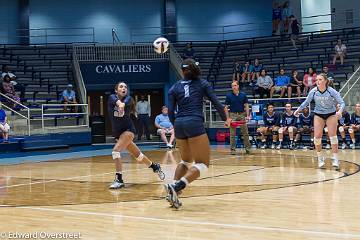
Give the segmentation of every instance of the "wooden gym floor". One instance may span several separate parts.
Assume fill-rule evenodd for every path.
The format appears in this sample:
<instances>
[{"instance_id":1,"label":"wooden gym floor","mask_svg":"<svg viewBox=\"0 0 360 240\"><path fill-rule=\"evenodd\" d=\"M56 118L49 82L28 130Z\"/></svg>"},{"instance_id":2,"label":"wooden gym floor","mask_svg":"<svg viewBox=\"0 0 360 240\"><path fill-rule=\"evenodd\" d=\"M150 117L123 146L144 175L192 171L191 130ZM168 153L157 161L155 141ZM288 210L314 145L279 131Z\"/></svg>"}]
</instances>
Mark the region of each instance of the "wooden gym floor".
<instances>
[{"instance_id":1,"label":"wooden gym floor","mask_svg":"<svg viewBox=\"0 0 360 240\"><path fill-rule=\"evenodd\" d=\"M181 196L183 207L179 210L170 209L164 198L163 184L151 171L128 156L124 157L124 178L127 188L112 191L108 190L108 185L113 179L114 166L110 155L97 157L0 166L0 239L6 239L8 232L32 233L36 232L59 233L80 233L81 239L252 239L271 240L288 239L360 239L360 173L360 158L359 151L347 150L340 152L341 166L340 171L331 170L329 158L326 170L316 169L317 162L313 157L313 151L294 151L254 150L251 155L240 154L236 156L230 155L224 146L212 149L212 161L208 172L188 187ZM152 160L162 163L167 182L171 181L176 164L180 158L178 151L154 150L145 152Z\"/></svg>"}]
</instances>

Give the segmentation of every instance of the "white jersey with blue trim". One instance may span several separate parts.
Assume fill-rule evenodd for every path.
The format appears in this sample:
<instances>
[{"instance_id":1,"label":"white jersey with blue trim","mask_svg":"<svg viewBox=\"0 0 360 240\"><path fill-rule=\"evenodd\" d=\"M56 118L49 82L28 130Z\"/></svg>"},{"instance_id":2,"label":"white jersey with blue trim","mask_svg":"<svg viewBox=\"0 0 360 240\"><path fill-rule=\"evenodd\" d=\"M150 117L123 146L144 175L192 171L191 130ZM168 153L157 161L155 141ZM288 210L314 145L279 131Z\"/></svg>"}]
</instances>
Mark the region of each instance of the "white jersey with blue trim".
<instances>
[{"instance_id":1,"label":"white jersey with blue trim","mask_svg":"<svg viewBox=\"0 0 360 240\"><path fill-rule=\"evenodd\" d=\"M343 99L340 95L341 94L331 87L327 87L325 91L321 92L317 87L311 90L308 95L306 99L300 106L298 109L300 111L302 110L307 106L314 100L315 104L314 112L318 114L328 114L336 112L336 105L339 104L342 111L345 107L345 103Z\"/></svg>"}]
</instances>

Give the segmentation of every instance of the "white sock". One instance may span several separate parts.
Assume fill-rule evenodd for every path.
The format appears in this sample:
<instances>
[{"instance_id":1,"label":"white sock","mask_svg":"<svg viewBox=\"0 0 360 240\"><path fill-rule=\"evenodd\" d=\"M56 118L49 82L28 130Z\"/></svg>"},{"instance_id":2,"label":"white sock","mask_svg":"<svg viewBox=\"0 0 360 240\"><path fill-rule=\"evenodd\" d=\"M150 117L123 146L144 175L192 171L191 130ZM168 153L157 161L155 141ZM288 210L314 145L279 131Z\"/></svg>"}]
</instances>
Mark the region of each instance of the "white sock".
<instances>
[{"instance_id":1,"label":"white sock","mask_svg":"<svg viewBox=\"0 0 360 240\"><path fill-rule=\"evenodd\" d=\"M189 184L188 180L184 177L183 177L179 180L183 181L187 186Z\"/></svg>"},{"instance_id":2,"label":"white sock","mask_svg":"<svg viewBox=\"0 0 360 240\"><path fill-rule=\"evenodd\" d=\"M263 139L262 141L263 143L266 142L266 139Z\"/></svg>"},{"instance_id":3,"label":"white sock","mask_svg":"<svg viewBox=\"0 0 360 240\"><path fill-rule=\"evenodd\" d=\"M354 139L352 139L352 140L352 141L354 145L356 140Z\"/></svg>"},{"instance_id":4,"label":"white sock","mask_svg":"<svg viewBox=\"0 0 360 240\"><path fill-rule=\"evenodd\" d=\"M321 158L322 156L322 152L316 152L317 154L317 158Z\"/></svg>"},{"instance_id":5,"label":"white sock","mask_svg":"<svg viewBox=\"0 0 360 240\"><path fill-rule=\"evenodd\" d=\"M333 153L333 159L338 160L338 153Z\"/></svg>"}]
</instances>

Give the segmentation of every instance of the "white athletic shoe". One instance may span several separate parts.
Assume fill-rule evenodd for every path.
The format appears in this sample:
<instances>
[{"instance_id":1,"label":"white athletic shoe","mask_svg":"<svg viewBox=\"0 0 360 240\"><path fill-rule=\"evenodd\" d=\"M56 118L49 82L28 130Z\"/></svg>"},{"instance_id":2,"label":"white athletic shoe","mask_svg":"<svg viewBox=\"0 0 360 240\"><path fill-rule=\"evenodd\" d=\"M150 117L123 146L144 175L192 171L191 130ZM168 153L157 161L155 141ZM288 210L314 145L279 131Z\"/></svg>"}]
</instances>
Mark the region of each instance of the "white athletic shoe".
<instances>
[{"instance_id":1,"label":"white athletic shoe","mask_svg":"<svg viewBox=\"0 0 360 240\"><path fill-rule=\"evenodd\" d=\"M342 147L341 147L343 150L346 149L347 146L346 143L342 143Z\"/></svg>"},{"instance_id":2,"label":"white athletic shoe","mask_svg":"<svg viewBox=\"0 0 360 240\"><path fill-rule=\"evenodd\" d=\"M121 182L117 180L113 180L115 181L109 186L109 189L119 189L125 187L125 186L124 182Z\"/></svg>"},{"instance_id":3,"label":"white athletic shoe","mask_svg":"<svg viewBox=\"0 0 360 240\"><path fill-rule=\"evenodd\" d=\"M335 169L339 169L339 160L337 159L333 159L332 161L332 165Z\"/></svg>"},{"instance_id":4,"label":"white athletic shoe","mask_svg":"<svg viewBox=\"0 0 360 240\"><path fill-rule=\"evenodd\" d=\"M173 148L173 145L171 144L167 144L167 146L169 149Z\"/></svg>"},{"instance_id":5,"label":"white athletic shoe","mask_svg":"<svg viewBox=\"0 0 360 240\"><path fill-rule=\"evenodd\" d=\"M325 158L323 157L318 157L318 166L319 168L323 168L325 165Z\"/></svg>"},{"instance_id":6,"label":"white athletic shoe","mask_svg":"<svg viewBox=\"0 0 360 240\"><path fill-rule=\"evenodd\" d=\"M274 142L271 146L271 149L275 149L275 145Z\"/></svg>"},{"instance_id":7,"label":"white athletic shoe","mask_svg":"<svg viewBox=\"0 0 360 240\"><path fill-rule=\"evenodd\" d=\"M356 149L356 145L354 143L349 146L353 149Z\"/></svg>"},{"instance_id":8,"label":"white athletic shoe","mask_svg":"<svg viewBox=\"0 0 360 240\"><path fill-rule=\"evenodd\" d=\"M282 144L281 143L275 148L279 150L280 148L281 150Z\"/></svg>"},{"instance_id":9,"label":"white athletic shoe","mask_svg":"<svg viewBox=\"0 0 360 240\"><path fill-rule=\"evenodd\" d=\"M330 144L327 144L326 147L326 149L330 149L331 148Z\"/></svg>"}]
</instances>

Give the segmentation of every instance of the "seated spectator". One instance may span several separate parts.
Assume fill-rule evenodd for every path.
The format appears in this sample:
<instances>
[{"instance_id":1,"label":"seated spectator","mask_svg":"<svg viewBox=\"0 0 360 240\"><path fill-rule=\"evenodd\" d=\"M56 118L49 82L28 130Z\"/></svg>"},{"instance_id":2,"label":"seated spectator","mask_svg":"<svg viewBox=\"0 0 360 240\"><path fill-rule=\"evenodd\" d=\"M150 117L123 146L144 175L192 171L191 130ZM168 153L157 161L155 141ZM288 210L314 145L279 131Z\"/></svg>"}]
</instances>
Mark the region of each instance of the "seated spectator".
<instances>
[{"instance_id":1,"label":"seated spectator","mask_svg":"<svg viewBox=\"0 0 360 240\"><path fill-rule=\"evenodd\" d=\"M183 59L185 59L190 58L195 59L195 52L194 48L193 48L191 43L187 43L187 44L184 50L183 55Z\"/></svg>"},{"instance_id":2,"label":"seated spectator","mask_svg":"<svg viewBox=\"0 0 360 240\"><path fill-rule=\"evenodd\" d=\"M263 69L263 65L260 63L259 59L255 59L253 67L254 73L252 77L252 80L254 80L256 76L256 79L258 79L260 75L261 70Z\"/></svg>"},{"instance_id":3,"label":"seated spectator","mask_svg":"<svg viewBox=\"0 0 360 240\"><path fill-rule=\"evenodd\" d=\"M280 90L280 97L281 99L284 95L286 90L287 90L288 96L289 99L291 96L291 89L292 91L290 84L290 77L286 75L285 74L285 70L286 69L282 68L280 70L280 75L275 78L275 84L271 89L270 94L270 98L274 98L273 97L274 92L279 92Z\"/></svg>"},{"instance_id":4,"label":"seated spectator","mask_svg":"<svg viewBox=\"0 0 360 240\"><path fill-rule=\"evenodd\" d=\"M242 68L242 83L248 82L249 84L250 80L251 78L252 80L252 75L254 74L254 70L252 65L251 65L249 61L245 61L245 63L243 67Z\"/></svg>"},{"instance_id":5,"label":"seated spectator","mask_svg":"<svg viewBox=\"0 0 360 240\"><path fill-rule=\"evenodd\" d=\"M68 84L66 89L62 92L61 101L61 103L65 104L64 107L64 111L67 112L68 108L67 104L77 104L75 93L72 89L73 89L73 85L72 84ZM74 106L70 107L71 111L75 112L76 108L77 107Z\"/></svg>"},{"instance_id":6,"label":"seated spectator","mask_svg":"<svg viewBox=\"0 0 360 240\"><path fill-rule=\"evenodd\" d=\"M310 113L309 108L310 107L305 107L300 115L297 120L297 124L298 130L295 138L298 143L302 138L303 134L310 134L312 146L310 147L313 148L314 134L313 118L314 118L313 114Z\"/></svg>"},{"instance_id":7,"label":"seated spectator","mask_svg":"<svg viewBox=\"0 0 360 240\"><path fill-rule=\"evenodd\" d=\"M3 65L2 70L2 76L1 74L2 79L3 79L5 75L9 75L9 76L11 80L12 85L13 85L15 90L20 92L20 97L21 101L26 101L25 96L25 86L16 81L16 75L12 73L7 65Z\"/></svg>"},{"instance_id":8,"label":"seated spectator","mask_svg":"<svg viewBox=\"0 0 360 240\"><path fill-rule=\"evenodd\" d=\"M260 75L257 81L256 85L258 89L257 90L260 96L260 98L263 98L264 96L265 93L269 99L270 95L270 92L273 85L273 81L271 77L268 75L267 74L266 69L262 69L260 73Z\"/></svg>"},{"instance_id":9,"label":"seated spectator","mask_svg":"<svg viewBox=\"0 0 360 240\"><path fill-rule=\"evenodd\" d=\"M340 119L339 117L338 124L338 131L340 134L342 141L342 147L340 148L344 149L347 148L346 136L346 132L348 132L350 126L351 120L350 114L344 109L342 113L342 115ZM340 104L337 104L336 106L336 110L337 112L340 108Z\"/></svg>"},{"instance_id":10,"label":"seated spectator","mask_svg":"<svg viewBox=\"0 0 360 240\"><path fill-rule=\"evenodd\" d=\"M330 81L329 86L331 83L332 85L335 79L334 78L334 74L331 72L329 72L328 66L323 66L323 70L322 73L326 75L327 79Z\"/></svg>"},{"instance_id":11,"label":"seated spectator","mask_svg":"<svg viewBox=\"0 0 360 240\"><path fill-rule=\"evenodd\" d=\"M17 102L20 102L20 99L16 92L14 87L12 83L11 84L11 79L9 75L5 74L3 78L2 87L3 94ZM9 99L9 103L13 106L11 107L16 107L16 104L12 102Z\"/></svg>"},{"instance_id":12,"label":"seated spectator","mask_svg":"<svg viewBox=\"0 0 360 240\"><path fill-rule=\"evenodd\" d=\"M289 135L290 144L289 149L293 150L296 146L297 139L296 138L294 143L294 136L297 131L296 125L297 121L297 119L294 114L291 103L287 103L285 106L285 111L282 115L280 122L280 129L278 130L279 136L279 144L276 149L280 149L282 148L282 144L284 137L285 133Z\"/></svg>"},{"instance_id":13,"label":"seated spectator","mask_svg":"<svg viewBox=\"0 0 360 240\"><path fill-rule=\"evenodd\" d=\"M168 148L173 148L173 143L175 138L174 129L172 124L169 119L168 114L168 108L165 106L163 106L162 109L162 113L156 116L155 121L155 125L158 129L157 128L157 132L161 137L161 138L166 144ZM169 141L166 136L168 134L170 134L171 135Z\"/></svg>"},{"instance_id":14,"label":"seated spectator","mask_svg":"<svg viewBox=\"0 0 360 240\"><path fill-rule=\"evenodd\" d=\"M2 104L0 101L0 131L2 135L3 141L4 143L8 143L8 140L10 127L7 122L7 118L6 113L2 108Z\"/></svg>"},{"instance_id":15,"label":"seated spectator","mask_svg":"<svg viewBox=\"0 0 360 240\"><path fill-rule=\"evenodd\" d=\"M316 86L316 77L317 75L315 71L312 67L309 67L307 72L304 76L303 79L303 83L304 87L303 96L307 96L308 92L314 87Z\"/></svg>"},{"instance_id":16,"label":"seated spectator","mask_svg":"<svg viewBox=\"0 0 360 240\"><path fill-rule=\"evenodd\" d=\"M262 144L261 148L264 149L267 147L266 140L266 136L272 134L272 143L271 148L275 150L275 145L277 141L277 134L279 129L280 119L280 114L274 111L274 105L270 103L267 106L267 110L265 114L263 115L263 119L264 125L258 128L257 131L261 136L261 140Z\"/></svg>"},{"instance_id":17,"label":"seated spectator","mask_svg":"<svg viewBox=\"0 0 360 240\"><path fill-rule=\"evenodd\" d=\"M344 63L344 58L345 58L347 53L347 49L345 45L345 44L342 43L341 39L339 39L338 38L337 43L334 48L335 50L335 52L333 60L333 65L337 64L336 63L337 58L340 58L340 62L342 66Z\"/></svg>"},{"instance_id":18,"label":"seated spectator","mask_svg":"<svg viewBox=\"0 0 360 240\"><path fill-rule=\"evenodd\" d=\"M242 68L241 63L239 58L235 58L237 59L234 59L233 68L233 81L237 81L238 82L240 81L240 77L242 74Z\"/></svg>"},{"instance_id":19,"label":"seated spectator","mask_svg":"<svg viewBox=\"0 0 360 240\"><path fill-rule=\"evenodd\" d=\"M349 132L352 143L350 146L353 149L357 148L356 147L356 141L355 134L358 132L360 132L360 103L357 103L356 106L355 113L354 111L351 115L351 124L348 132Z\"/></svg>"},{"instance_id":20,"label":"seated spectator","mask_svg":"<svg viewBox=\"0 0 360 240\"><path fill-rule=\"evenodd\" d=\"M298 71L294 70L292 72L291 82L290 80L290 85L292 89L292 90L296 90L297 94L297 97L301 98L301 92L303 85L303 81L301 80L299 80L298 73Z\"/></svg>"}]
</instances>

